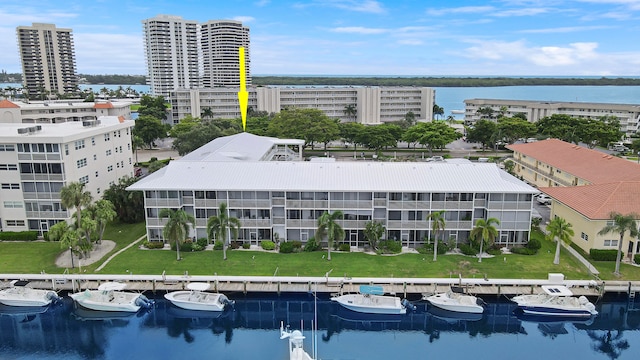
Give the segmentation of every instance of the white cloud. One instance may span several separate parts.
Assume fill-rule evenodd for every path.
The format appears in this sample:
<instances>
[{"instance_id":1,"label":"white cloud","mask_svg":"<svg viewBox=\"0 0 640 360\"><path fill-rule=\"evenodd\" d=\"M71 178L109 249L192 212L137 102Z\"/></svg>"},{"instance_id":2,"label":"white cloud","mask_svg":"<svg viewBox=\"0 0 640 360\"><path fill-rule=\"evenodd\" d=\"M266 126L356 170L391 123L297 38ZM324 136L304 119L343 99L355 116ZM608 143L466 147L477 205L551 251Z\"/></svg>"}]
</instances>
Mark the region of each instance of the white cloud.
<instances>
[{"instance_id":1,"label":"white cloud","mask_svg":"<svg viewBox=\"0 0 640 360\"><path fill-rule=\"evenodd\" d=\"M498 11L491 15L498 17L504 17L527 16L534 16L551 12L552 10L548 8L536 8L530 7L532 8L509 9L511 10Z\"/></svg>"},{"instance_id":2,"label":"white cloud","mask_svg":"<svg viewBox=\"0 0 640 360\"><path fill-rule=\"evenodd\" d=\"M566 33L587 31L598 30L612 28L611 26L574 26L570 27L564 27L550 28L534 29L517 31L520 33L537 33L541 34L548 33Z\"/></svg>"},{"instance_id":3,"label":"white cloud","mask_svg":"<svg viewBox=\"0 0 640 360\"><path fill-rule=\"evenodd\" d=\"M297 8L304 8L314 6L331 7L349 11L369 13L379 14L386 13L386 10L379 1L371 0L314 0L309 3L304 4L300 3L293 5Z\"/></svg>"},{"instance_id":4,"label":"white cloud","mask_svg":"<svg viewBox=\"0 0 640 360\"><path fill-rule=\"evenodd\" d=\"M434 16L440 16L452 14L486 13L495 11L497 9L492 6L465 6L461 7L448 8L432 9L428 9L427 14Z\"/></svg>"},{"instance_id":5,"label":"white cloud","mask_svg":"<svg viewBox=\"0 0 640 360\"><path fill-rule=\"evenodd\" d=\"M349 33L366 35L377 34L381 34L386 33L390 31L389 29L376 28L354 27L339 27L331 29L332 32L341 33Z\"/></svg>"},{"instance_id":6,"label":"white cloud","mask_svg":"<svg viewBox=\"0 0 640 360\"><path fill-rule=\"evenodd\" d=\"M237 17L233 17L232 20L238 21L244 24L251 22L255 20L255 18L250 16L235 16Z\"/></svg>"}]
</instances>

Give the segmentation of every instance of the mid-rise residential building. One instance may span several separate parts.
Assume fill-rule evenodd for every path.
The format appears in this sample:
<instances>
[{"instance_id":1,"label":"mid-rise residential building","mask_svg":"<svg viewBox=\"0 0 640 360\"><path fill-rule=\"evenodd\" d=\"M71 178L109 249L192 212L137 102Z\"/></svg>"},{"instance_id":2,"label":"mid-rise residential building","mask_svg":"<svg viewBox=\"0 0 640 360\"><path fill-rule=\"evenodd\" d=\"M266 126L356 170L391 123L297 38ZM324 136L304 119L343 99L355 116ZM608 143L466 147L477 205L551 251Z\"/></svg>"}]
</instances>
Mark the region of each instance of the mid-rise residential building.
<instances>
[{"instance_id":1,"label":"mid-rise residential building","mask_svg":"<svg viewBox=\"0 0 640 360\"><path fill-rule=\"evenodd\" d=\"M199 86L198 51L198 44L197 21L183 20L180 16L159 15L153 18L143 20L144 47L147 66L147 83L151 88L153 94L167 97L171 90L178 88L195 88Z\"/></svg>"},{"instance_id":2,"label":"mid-rise residential building","mask_svg":"<svg viewBox=\"0 0 640 360\"><path fill-rule=\"evenodd\" d=\"M426 87L276 87L249 87L249 107L255 110L275 113L288 108L312 108L321 110L329 117L339 119L343 122L357 122L371 125L402 120L409 113L413 113L417 121L432 121L433 107L435 100L435 90ZM182 89L171 92L172 117L176 123L187 115L194 117L202 117L207 108L213 118L240 118L240 110L237 97L237 88L225 88L197 89ZM346 110L349 106L355 113Z\"/></svg>"},{"instance_id":3,"label":"mid-rise residential building","mask_svg":"<svg viewBox=\"0 0 640 360\"><path fill-rule=\"evenodd\" d=\"M127 120L131 119L131 112L130 107L131 103L127 102L82 102L66 100L62 101L30 102L26 103L19 101L0 100L0 123L34 123L38 124L49 123L62 123L66 122L96 120L101 116L111 116L122 117Z\"/></svg>"},{"instance_id":4,"label":"mid-rise residential building","mask_svg":"<svg viewBox=\"0 0 640 360\"><path fill-rule=\"evenodd\" d=\"M571 224L574 231L572 242L587 252L591 249L617 249L619 236L613 233L602 235L597 233L610 222L610 213L615 212L626 215L631 213L640 214L640 164L607 154L556 139L549 139L530 143L508 145L507 148L513 151L514 173L551 197L551 218L561 217ZM635 254L640 252L640 241L627 235L623 241L622 248L628 259L632 259Z\"/></svg>"},{"instance_id":5,"label":"mid-rise residential building","mask_svg":"<svg viewBox=\"0 0 640 360\"><path fill-rule=\"evenodd\" d=\"M204 23L200 24L200 46L202 66L202 87L207 88L217 87L221 86L226 87L239 87L240 83L239 47L244 47L245 55L245 73L247 86L251 84L250 59L250 49L249 28L245 26L239 21L227 20L211 20Z\"/></svg>"},{"instance_id":6,"label":"mid-rise residential building","mask_svg":"<svg viewBox=\"0 0 640 360\"><path fill-rule=\"evenodd\" d=\"M30 230L45 232L55 223L71 218L73 210L69 211L62 206L60 198L60 189L72 182L82 182L95 199L99 199L107 188L125 175L133 176L133 167L131 143L131 132L134 122L121 117L109 116L101 116L96 120L76 121L57 124L26 125L19 123L0 123L0 228L4 231L23 231Z\"/></svg>"},{"instance_id":7,"label":"mid-rise residential building","mask_svg":"<svg viewBox=\"0 0 640 360\"><path fill-rule=\"evenodd\" d=\"M556 114L561 114L579 118L592 119L599 119L606 116L616 117L620 121L621 127L621 131L628 135L635 134L638 130L638 124L640 121L640 105L636 104L620 104L576 102L537 101L517 100L487 99L468 99L464 101L465 103L465 122L469 123L473 123L485 117L486 116L478 112L479 109L488 107L492 109L495 115L500 114L511 117L517 114L525 114L528 121L532 122L536 122L541 119Z\"/></svg>"},{"instance_id":8,"label":"mid-rise residential building","mask_svg":"<svg viewBox=\"0 0 640 360\"><path fill-rule=\"evenodd\" d=\"M58 28L53 24L33 23L32 26L17 26L17 34L22 66L23 80L23 85L26 95L31 98L44 97L50 95L71 93L77 91L78 82L76 67L72 30L67 28Z\"/></svg>"},{"instance_id":9,"label":"mid-rise residential building","mask_svg":"<svg viewBox=\"0 0 640 360\"><path fill-rule=\"evenodd\" d=\"M325 212L342 211L345 218L338 223L345 229L345 239L338 240L360 248L367 243L363 231L369 221L381 222L386 227L386 238L401 241L403 246L417 247L435 238L426 216L435 211L445 210L446 227L440 237L455 245L468 241L476 219L499 218L497 243L504 246L520 245L528 242L532 209L532 197L538 191L490 163L472 163L466 160L436 163L343 161L328 158L321 161L302 161L301 149L304 140L284 140L241 133L236 135L218 138L130 186L128 190L144 191L147 233L149 241L165 241L162 230L167 221L158 216L162 208L182 209L195 217L196 223L189 236L200 238L207 236L206 226L208 218L216 215L220 204L227 203L229 215L242 221L238 241L258 245L261 240L278 238L287 241L305 242L316 234L318 218Z\"/></svg>"}]
</instances>

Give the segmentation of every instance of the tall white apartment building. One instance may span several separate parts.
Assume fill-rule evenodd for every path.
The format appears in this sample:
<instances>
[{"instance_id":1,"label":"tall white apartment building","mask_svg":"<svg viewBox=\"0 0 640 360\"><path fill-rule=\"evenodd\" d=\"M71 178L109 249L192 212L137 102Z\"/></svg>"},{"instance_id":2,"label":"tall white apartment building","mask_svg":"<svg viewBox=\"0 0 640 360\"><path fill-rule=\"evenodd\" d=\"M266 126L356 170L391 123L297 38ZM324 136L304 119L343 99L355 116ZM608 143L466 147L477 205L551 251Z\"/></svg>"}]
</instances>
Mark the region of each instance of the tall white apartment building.
<instances>
[{"instance_id":1,"label":"tall white apartment building","mask_svg":"<svg viewBox=\"0 0 640 360\"><path fill-rule=\"evenodd\" d=\"M598 119L605 116L612 116L617 117L620 122L621 127L621 131L628 135L635 134L638 130L638 125L640 121L640 105L634 104L622 104L600 103L545 101L511 100L496 99L468 99L464 101L465 103L465 122L474 123L482 118L482 114L478 113L478 109L487 107L491 108L496 114L504 111L505 116L512 116L519 113L525 114L529 122L536 122L541 119L556 114L563 114L573 117L589 119Z\"/></svg>"},{"instance_id":2,"label":"tall white apartment building","mask_svg":"<svg viewBox=\"0 0 640 360\"><path fill-rule=\"evenodd\" d=\"M249 107L255 110L275 113L287 108L314 108L322 110L329 117L339 119L343 122L356 122L372 125L402 120L410 112L420 121L431 121L433 116L433 106L435 102L435 90L427 87L308 87L301 88L292 87L249 87ZM236 118L240 116L237 94L237 88L224 88L198 89L182 89L171 92L172 117L176 123L186 116L201 117L204 109L209 109L215 118ZM355 115L344 110L350 106L355 109Z\"/></svg>"},{"instance_id":3,"label":"tall white apartment building","mask_svg":"<svg viewBox=\"0 0 640 360\"><path fill-rule=\"evenodd\" d=\"M199 84L198 57L198 44L197 21L183 20L181 16L159 15L153 18L143 20L144 48L147 65L147 83L151 88L152 94L168 97L170 91L177 88L196 88Z\"/></svg>"},{"instance_id":4,"label":"tall white apartment building","mask_svg":"<svg viewBox=\"0 0 640 360\"><path fill-rule=\"evenodd\" d=\"M130 102L84 102L62 101L31 102L25 103L18 101L0 100L0 123L33 123L37 124L50 123L61 123L73 121L79 121L96 120L101 116L111 116L122 117L130 121L131 117Z\"/></svg>"},{"instance_id":5,"label":"tall white apartment building","mask_svg":"<svg viewBox=\"0 0 640 360\"><path fill-rule=\"evenodd\" d=\"M239 47L245 47L245 68L246 84L250 86L251 82L249 41L249 28L242 25L240 21L226 20L211 20L200 25L200 44L202 64L202 87L207 88L217 87L221 86L226 87L238 87L240 84Z\"/></svg>"},{"instance_id":6,"label":"tall white apartment building","mask_svg":"<svg viewBox=\"0 0 640 360\"><path fill-rule=\"evenodd\" d=\"M103 116L96 120L36 125L13 123L0 123L0 228L4 231L23 231L30 230L45 232L55 223L71 218L73 210L69 211L62 206L60 198L60 189L72 182L80 182L85 184L85 189L91 192L94 199L99 199L107 188L125 175L133 176L133 166L130 133L135 122L114 116Z\"/></svg>"},{"instance_id":7,"label":"tall white apartment building","mask_svg":"<svg viewBox=\"0 0 640 360\"><path fill-rule=\"evenodd\" d=\"M78 81L76 73L76 65L72 30L67 28L57 28L54 24L34 23L30 26L17 26L17 36L23 72L23 85L29 97L34 98L40 95L53 94L57 93L62 94L70 93L77 90Z\"/></svg>"}]
</instances>

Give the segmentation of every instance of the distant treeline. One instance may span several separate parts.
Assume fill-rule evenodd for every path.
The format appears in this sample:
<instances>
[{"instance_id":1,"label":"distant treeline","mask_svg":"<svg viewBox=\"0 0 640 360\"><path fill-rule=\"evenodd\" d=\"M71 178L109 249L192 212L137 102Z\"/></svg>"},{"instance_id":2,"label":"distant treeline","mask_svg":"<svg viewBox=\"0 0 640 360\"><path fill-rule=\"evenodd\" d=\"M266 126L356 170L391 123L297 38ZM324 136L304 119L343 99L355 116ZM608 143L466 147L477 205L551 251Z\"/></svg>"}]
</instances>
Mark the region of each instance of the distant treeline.
<instances>
[{"instance_id":1,"label":"distant treeline","mask_svg":"<svg viewBox=\"0 0 640 360\"><path fill-rule=\"evenodd\" d=\"M640 86L640 78L543 78L511 77L394 77L339 77L293 76L252 76L252 85L324 85L369 86L407 86L430 87L478 87L511 86L562 85L585 86Z\"/></svg>"},{"instance_id":2,"label":"distant treeline","mask_svg":"<svg viewBox=\"0 0 640 360\"><path fill-rule=\"evenodd\" d=\"M146 76L142 75L112 75L108 74L102 75L97 75L79 74L78 77L86 79L86 83L93 84L104 84L123 85L127 85L146 84Z\"/></svg>"}]
</instances>

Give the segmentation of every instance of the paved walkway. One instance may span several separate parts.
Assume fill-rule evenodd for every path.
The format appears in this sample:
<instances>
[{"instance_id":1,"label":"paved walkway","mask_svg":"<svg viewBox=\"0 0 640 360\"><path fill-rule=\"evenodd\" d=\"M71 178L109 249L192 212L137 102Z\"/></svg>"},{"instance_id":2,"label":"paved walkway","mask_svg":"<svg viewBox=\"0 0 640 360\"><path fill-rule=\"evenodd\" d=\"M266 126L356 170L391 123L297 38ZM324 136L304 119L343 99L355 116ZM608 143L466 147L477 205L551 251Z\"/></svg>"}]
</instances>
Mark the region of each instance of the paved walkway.
<instances>
[{"instance_id":1,"label":"paved walkway","mask_svg":"<svg viewBox=\"0 0 640 360\"><path fill-rule=\"evenodd\" d=\"M146 234L145 234L124 248L113 254L98 267L98 268L94 271L97 272L101 270L114 258L121 253L125 251L141 241L146 238Z\"/></svg>"}]
</instances>

